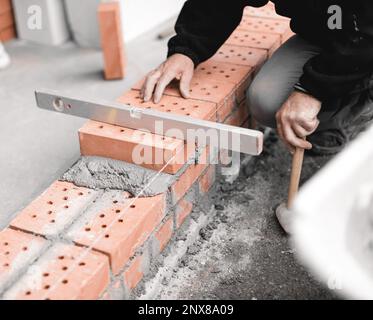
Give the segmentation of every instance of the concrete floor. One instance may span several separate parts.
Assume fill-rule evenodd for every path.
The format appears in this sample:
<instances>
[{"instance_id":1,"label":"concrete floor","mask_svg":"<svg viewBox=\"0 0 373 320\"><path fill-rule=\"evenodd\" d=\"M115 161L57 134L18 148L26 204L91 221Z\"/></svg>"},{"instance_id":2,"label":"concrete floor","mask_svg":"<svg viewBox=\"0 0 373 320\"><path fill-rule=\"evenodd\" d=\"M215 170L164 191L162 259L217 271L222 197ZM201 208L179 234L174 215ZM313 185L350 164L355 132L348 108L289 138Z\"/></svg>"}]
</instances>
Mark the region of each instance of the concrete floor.
<instances>
[{"instance_id":1,"label":"concrete floor","mask_svg":"<svg viewBox=\"0 0 373 320\"><path fill-rule=\"evenodd\" d=\"M211 196L216 210L211 213L208 224L199 232L199 236L193 244L188 247L187 252L169 277L162 279L156 299L169 299L256 300L308 299L327 300L338 298L338 292L328 290L326 283L320 283L298 262L296 251L278 223L274 213L277 206L286 199L290 171L291 157L281 142L277 141L276 135L272 134L266 143L263 155L251 161L233 185L220 180ZM302 184L329 161L331 157L316 157L306 156L303 169ZM178 241L184 241L184 237L179 237Z\"/></svg>"},{"instance_id":2,"label":"concrete floor","mask_svg":"<svg viewBox=\"0 0 373 320\"><path fill-rule=\"evenodd\" d=\"M126 79L122 81L104 81L102 75L103 64L101 52L97 51L77 48L74 44L68 43L60 47L44 47L17 40L7 43L5 46L12 59L12 63L9 68L0 72L0 144L1 148L0 165L0 229L7 225L13 216L46 188L50 183L56 179L79 158L79 147L77 131L86 120L58 114L38 109L35 104L34 90L42 88L53 89L66 94L84 97L114 100L145 74L161 62L166 54L166 39L160 42L156 37L157 33L167 26L162 26L160 30L156 30L152 33L138 38L127 45L128 66Z\"/></svg>"}]
</instances>

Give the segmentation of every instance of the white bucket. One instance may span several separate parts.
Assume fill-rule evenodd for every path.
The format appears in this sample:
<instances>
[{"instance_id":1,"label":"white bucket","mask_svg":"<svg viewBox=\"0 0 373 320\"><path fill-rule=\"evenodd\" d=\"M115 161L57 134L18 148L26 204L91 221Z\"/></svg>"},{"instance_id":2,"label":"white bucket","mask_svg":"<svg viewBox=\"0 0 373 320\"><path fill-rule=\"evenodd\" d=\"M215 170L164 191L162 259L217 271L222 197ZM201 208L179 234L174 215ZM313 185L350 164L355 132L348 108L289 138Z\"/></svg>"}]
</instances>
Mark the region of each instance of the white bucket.
<instances>
[{"instance_id":1,"label":"white bucket","mask_svg":"<svg viewBox=\"0 0 373 320\"><path fill-rule=\"evenodd\" d=\"M303 262L310 267L313 272L322 279L329 288L349 298L356 299L373 299L373 141L373 127L348 147L303 187L295 203L294 210L296 216L294 241Z\"/></svg>"}]
</instances>

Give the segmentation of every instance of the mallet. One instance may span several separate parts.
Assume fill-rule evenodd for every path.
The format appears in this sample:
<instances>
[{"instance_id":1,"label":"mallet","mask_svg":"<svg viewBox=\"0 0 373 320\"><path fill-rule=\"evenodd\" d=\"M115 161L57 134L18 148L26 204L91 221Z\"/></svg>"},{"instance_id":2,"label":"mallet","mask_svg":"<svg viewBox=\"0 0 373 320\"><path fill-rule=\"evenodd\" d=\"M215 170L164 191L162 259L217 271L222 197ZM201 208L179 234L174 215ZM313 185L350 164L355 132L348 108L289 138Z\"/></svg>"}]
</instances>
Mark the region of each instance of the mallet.
<instances>
[{"instance_id":1,"label":"mallet","mask_svg":"<svg viewBox=\"0 0 373 320\"><path fill-rule=\"evenodd\" d=\"M292 213L290 210L292 207L295 198L298 192L303 163L304 157L304 149L300 148L296 148L292 161L292 167L288 195L288 199L287 204L281 204L276 210L276 215L280 224L287 233L291 234Z\"/></svg>"}]
</instances>

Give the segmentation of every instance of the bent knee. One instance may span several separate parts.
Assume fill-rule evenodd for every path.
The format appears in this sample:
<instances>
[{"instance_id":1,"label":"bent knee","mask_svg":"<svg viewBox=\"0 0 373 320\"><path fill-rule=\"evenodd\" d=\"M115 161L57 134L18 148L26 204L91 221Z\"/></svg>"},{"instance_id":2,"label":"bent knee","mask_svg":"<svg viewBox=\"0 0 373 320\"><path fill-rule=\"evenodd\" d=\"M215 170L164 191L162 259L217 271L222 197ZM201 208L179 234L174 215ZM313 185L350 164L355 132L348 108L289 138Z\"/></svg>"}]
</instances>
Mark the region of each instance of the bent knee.
<instances>
[{"instance_id":1,"label":"bent knee","mask_svg":"<svg viewBox=\"0 0 373 320\"><path fill-rule=\"evenodd\" d=\"M281 100L276 93L269 89L268 83L264 81L253 81L247 92L247 101L251 114L257 121L263 125L274 128L276 127L276 114L282 105Z\"/></svg>"}]
</instances>

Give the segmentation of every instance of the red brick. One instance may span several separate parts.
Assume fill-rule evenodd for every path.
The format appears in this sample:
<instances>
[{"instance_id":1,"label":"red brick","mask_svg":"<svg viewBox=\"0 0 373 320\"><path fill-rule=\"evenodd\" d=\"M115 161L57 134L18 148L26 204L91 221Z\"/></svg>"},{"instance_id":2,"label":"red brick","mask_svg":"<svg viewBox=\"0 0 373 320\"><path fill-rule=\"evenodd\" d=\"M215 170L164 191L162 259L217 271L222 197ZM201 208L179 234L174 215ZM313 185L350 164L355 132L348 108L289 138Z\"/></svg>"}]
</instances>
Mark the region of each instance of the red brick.
<instances>
[{"instance_id":1,"label":"red brick","mask_svg":"<svg viewBox=\"0 0 373 320\"><path fill-rule=\"evenodd\" d=\"M224 122L226 124L239 127L246 122L249 116L249 111L245 100L240 105Z\"/></svg>"},{"instance_id":2,"label":"red brick","mask_svg":"<svg viewBox=\"0 0 373 320\"><path fill-rule=\"evenodd\" d=\"M114 282L115 283L111 283L104 293L100 298L100 300L123 300L124 298L125 292L124 292L121 279L119 279Z\"/></svg>"},{"instance_id":3,"label":"red brick","mask_svg":"<svg viewBox=\"0 0 373 320\"><path fill-rule=\"evenodd\" d=\"M187 217L191 213L193 208L193 204L189 201L186 199L184 198L180 200L176 207L176 220L177 228L179 228L183 223Z\"/></svg>"},{"instance_id":4,"label":"red brick","mask_svg":"<svg viewBox=\"0 0 373 320\"><path fill-rule=\"evenodd\" d=\"M211 77L215 81L228 82L232 83L236 85L235 92L235 100L239 102L245 98L245 93L246 89L250 84L252 80L253 76L253 68L246 66L236 65L209 60L198 67L195 73L195 78L200 80L204 82L208 82ZM235 105L229 104L233 107Z\"/></svg>"},{"instance_id":5,"label":"red brick","mask_svg":"<svg viewBox=\"0 0 373 320\"><path fill-rule=\"evenodd\" d=\"M100 156L137 164L147 168L153 169L158 171L162 169L165 173L176 174L194 154L193 148L187 147L184 141L159 135L149 133L145 133L140 131L92 121L88 121L79 131L79 135L81 154L85 156ZM143 151L148 157L138 159L139 155L143 156Z\"/></svg>"},{"instance_id":6,"label":"red brick","mask_svg":"<svg viewBox=\"0 0 373 320\"><path fill-rule=\"evenodd\" d=\"M6 12L11 10L12 8L12 4L11 0L0 0L0 14L2 14Z\"/></svg>"},{"instance_id":7,"label":"red brick","mask_svg":"<svg viewBox=\"0 0 373 320\"><path fill-rule=\"evenodd\" d=\"M14 19L13 12L10 10L4 13L0 14L0 30L3 30L14 25Z\"/></svg>"},{"instance_id":8,"label":"red brick","mask_svg":"<svg viewBox=\"0 0 373 320\"><path fill-rule=\"evenodd\" d=\"M34 264L26 273L5 295L5 299L30 300L85 300L98 299L108 285L110 279L108 259L105 255L89 251L83 248L70 245L58 244L53 247Z\"/></svg>"},{"instance_id":9,"label":"red brick","mask_svg":"<svg viewBox=\"0 0 373 320\"><path fill-rule=\"evenodd\" d=\"M193 185L201 175L208 165L207 157L208 157L209 148L205 148L203 152L202 159L199 164L194 164L190 165L186 171L181 175L176 183L171 187L173 204L176 204L187 192Z\"/></svg>"},{"instance_id":10,"label":"red brick","mask_svg":"<svg viewBox=\"0 0 373 320\"><path fill-rule=\"evenodd\" d=\"M11 280L16 277L19 272L33 262L40 254L47 243L44 239L37 237L18 231L10 229L5 229L0 232L0 293L4 286Z\"/></svg>"},{"instance_id":11,"label":"red brick","mask_svg":"<svg viewBox=\"0 0 373 320\"><path fill-rule=\"evenodd\" d=\"M94 250L107 254L110 258L112 270L115 274L119 273L121 269L135 252L148 238L160 223L164 216L165 212L165 196L161 195L150 197L133 199L127 197L126 192L121 199L115 203L101 203L102 209L97 210L89 221L82 226L76 226L67 234L76 244L87 246L93 246Z\"/></svg>"},{"instance_id":12,"label":"red brick","mask_svg":"<svg viewBox=\"0 0 373 320\"><path fill-rule=\"evenodd\" d=\"M226 42L226 44L233 45L248 47L253 48L264 49L268 51L268 56L271 56L275 50L277 50L281 44L281 39L279 35L270 34L266 33L246 31L237 29L230 37Z\"/></svg>"},{"instance_id":13,"label":"red brick","mask_svg":"<svg viewBox=\"0 0 373 320\"><path fill-rule=\"evenodd\" d=\"M142 256L137 256L139 257L134 258L129 267L124 273L123 278L124 276L124 282L127 288L131 290L136 287L143 277L143 272L142 268L143 258Z\"/></svg>"},{"instance_id":14,"label":"red brick","mask_svg":"<svg viewBox=\"0 0 373 320\"><path fill-rule=\"evenodd\" d=\"M239 83L236 89L236 101L239 103L246 99L246 92L253 80L254 76L254 74L250 73L248 76Z\"/></svg>"},{"instance_id":15,"label":"red brick","mask_svg":"<svg viewBox=\"0 0 373 320\"><path fill-rule=\"evenodd\" d=\"M166 245L167 245L171 238L173 233L173 218L171 217L164 223L155 235L157 240L159 241L160 251L163 251Z\"/></svg>"},{"instance_id":16,"label":"red brick","mask_svg":"<svg viewBox=\"0 0 373 320\"><path fill-rule=\"evenodd\" d=\"M41 195L25 208L18 215L11 223L11 227L41 235L48 236L56 236L72 223L95 198L97 195L97 191L79 187L67 182L56 181Z\"/></svg>"},{"instance_id":17,"label":"red brick","mask_svg":"<svg viewBox=\"0 0 373 320\"><path fill-rule=\"evenodd\" d=\"M100 3L98 10L98 18L100 27L101 39L101 43L103 51L105 68L105 77L107 80L118 79L122 79L125 75L125 59L123 38L121 22L120 4L112 2L113 3Z\"/></svg>"},{"instance_id":18,"label":"red brick","mask_svg":"<svg viewBox=\"0 0 373 320\"><path fill-rule=\"evenodd\" d=\"M217 104L215 103L197 100L189 99L184 99L180 97L168 96L164 96L161 102L157 104L150 102L145 102L140 98L139 91L135 90L131 90L122 95L117 101L121 103L128 104L138 107L148 109L175 114L186 116L190 116L194 118L206 120L213 118L216 113Z\"/></svg>"},{"instance_id":19,"label":"red brick","mask_svg":"<svg viewBox=\"0 0 373 320\"><path fill-rule=\"evenodd\" d=\"M268 5L259 8L251 7L246 7L244 11L244 15L247 16L265 18L272 18L276 19L289 20L289 18L281 16L276 13L274 5L271 3L266 4Z\"/></svg>"},{"instance_id":20,"label":"red brick","mask_svg":"<svg viewBox=\"0 0 373 320\"><path fill-rule=\"evenodd\" d=\"M219 108L217 111L217 122L222 123L232 112L235 109L236 105L237 104L230 103L226 103L219 107Z\"/></svg>"},{"instance_id":21,"label":"red brick","mask_svg":"<svg viewBox=\"0 0 373 320\"><path fill-rule=\"evenodd\" d=\"M235 65L228 63L220 62L213 60L208 60L198 66L194 73L194 77L203 81L206 79L212 79L215 81L219 81L232 83L236 85L240 83L250 75L253 69L249 66Z\"/></svg>"},{"instance_id":22,"label":"red brick","mask_svg":"<svg viewBox=\"0 0 373 320\"><path fill-rule=\"evenodd\" d=\"M201 79L193 78L190 89L191 99L206 101L215 103L218 105L218 109L223 103L234 103L234 94L235 84L227 82L222 83L213 79L203 79L203 82ZM179 82L173 82L166 88L165 93L167 95L181 97L179 90ZM145 79L143 79L133 87L134 90L140 90Z\"/></svg>"},{"instance_id":23,"label":"red brick","mask_svg":"<svg viewBox=\"0 0 373 320\"><path fill-rule=\"evenodd\" d=\"M14 26L12 26L0 31L0 41L5 42L9 41L15 38L16 38L16 31Z\"/></svg>"},{"instance_id":24,"label":"red brick","mask_svg":"<svg viewBox=\"0 0 373 320\"><path fill-rule=\"evenodd\" d=\"M199 184L199 189L202 194L206 193L211 189L215 182L216 174L216 169L215 165L210 165L210 166L201 178Z\"/></svg>"},{"instance_id":25,"label":"red brick","mask_svg":"<svg viewBox=\"0 0 373 320\"><path fill-rule=\"evenodd\" d=\"M260 18L248 16L244 16L238 29L243 30L254 32L260 32L279 35L283 42L289 38L289 36L292 32L290 28L290 22L283 19L272 19Z\"/></svg>"},{"instance_id":26,"label":"red brick","mask_svg":"<svg viewBox=\"0 0 373 320\"><path fill-rule=\"evenodd\" d=\"M240 65L248 66L252 67L257 68L263 65L267 58L267 51L264 49L249 48L240 46L230 45L224 44L218 51L211 59L215 61L224 62Z\"/></svg>"}]
</instances>

